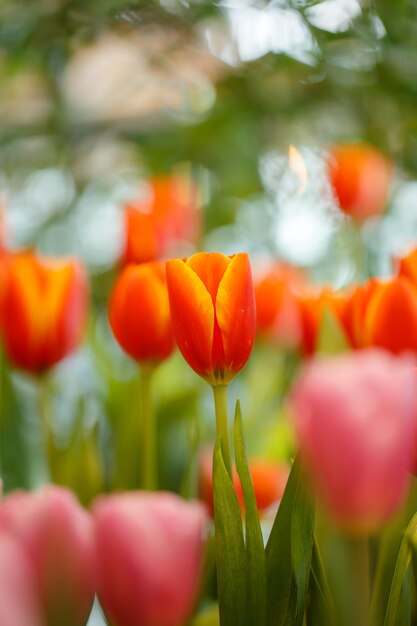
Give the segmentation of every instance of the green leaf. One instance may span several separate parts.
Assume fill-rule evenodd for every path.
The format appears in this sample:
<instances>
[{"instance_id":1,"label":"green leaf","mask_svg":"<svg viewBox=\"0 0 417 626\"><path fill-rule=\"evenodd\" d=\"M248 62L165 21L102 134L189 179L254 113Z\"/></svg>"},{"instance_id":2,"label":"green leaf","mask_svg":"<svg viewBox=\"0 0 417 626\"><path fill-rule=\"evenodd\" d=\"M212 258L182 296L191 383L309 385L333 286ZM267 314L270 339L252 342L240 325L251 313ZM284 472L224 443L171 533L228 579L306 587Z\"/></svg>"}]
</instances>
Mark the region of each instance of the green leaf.
<instances>
[{"instance_id":1,"label":"green leaf","mask_svg":"<svg viewBox=\"0 0 417 626\"><path fill-rule=\"evenodd\" d=\"M294 462L280 506L277 513L266 549L267 593L267 626L275 626L301 624L303 620L310 574L312 549L313 545L314 512L303 484L303 475L301 461L298 456Z\"/></svg>"},{"instance_id":2,"label":"green leaf","mask_svg":"<svg viewBox=\"0 0 417 626\"><path fill-rule=\"evenodd\" d=\"M246 556L240 507L238 503L231 479L228 474L222 457L220 439L218 438L215 445L213 463L215 533L218 591L220 622L221 626L243 626L248 625L246 611Z\"/></svg>"},{"instance_id":3,"label":"green leaf","mask_svg":"<svg viewBox=\"0 0 417 626\"><path fill-rule=\"evenodd\" d=\"M320 354L327 355L339 354L349 349L349 345L347 337L338 320L328 306L324 308L324 309L317 342L316 352Z\"/></svg>"},{"instance_id":4,"label":"green leaf","mask_svg":"<svg viewBox=\"0 0 417 626\"><path fill-rule=\"evenodd\" d=\"M319 548L316 537L315 536L313 546L311 567L310 584L310 600L308 610L307 622L308 626L334 626L334 612L333 601L322 561Z\"/></svg>"},{"instance_id":5,"label":"green leaf","mask_svg":"<svg viewBox=\"0 0 417 626\"><path fill-rule=\"evenodd\" d=\"M396 626L405 622L404 617L404 606L408 606L409 598L405 592L406 590L405 586L411 562L413 552L417 550L417 512L411 520L405 532L403 540L401 544L393 577L391 587L384 623L384 626Z\"/></svg>"},{"instance_id":6,"label":"green leaf","mask_svg":"<svg viewBox=\"0 0 417 626\"><path fill-rule=\"evenodd\" d=\"M234 434L236 465L242 488L246 511L245 520L245 537L247 584L247 624L255 624L259 626L266 624L266 578L265 553L262 533L254 489L248 464L244 438L242 419L239 400L236 404L234 427Z\"/></svg>"}]
</instances>

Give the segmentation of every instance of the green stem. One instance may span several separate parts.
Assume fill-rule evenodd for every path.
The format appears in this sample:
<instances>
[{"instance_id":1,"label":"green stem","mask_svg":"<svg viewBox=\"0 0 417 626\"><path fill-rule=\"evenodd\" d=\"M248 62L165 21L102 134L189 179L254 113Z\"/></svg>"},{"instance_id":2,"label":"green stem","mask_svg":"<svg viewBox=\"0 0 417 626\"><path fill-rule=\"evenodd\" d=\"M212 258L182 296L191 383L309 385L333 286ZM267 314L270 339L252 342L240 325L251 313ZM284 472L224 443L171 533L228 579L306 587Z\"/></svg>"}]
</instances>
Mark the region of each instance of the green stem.
<instances>
[{"instance_id":1,"label":"green stem","mask_svg":"<svg viewBox=\"0 0 417 626\"><path fill-rule=\"evenodd\" d=\"M349 544L352 568L352 580L354 596L356 607L355 626L369 626L370 602L370 565L369 542L367 537L350 537Z\"/></svg>"},{"instance_id":2,"label":"green stem","mask_svg":"<svg viewBox=\"0 0 417 626\"><path fill-rule=\"evenodd\" d=\"M154 369L153 367L147 367L141 366L141 398L142 420L142 440L143 444L142 451L142 482L143 488L151 491L157 489L156 443L156 429L155 418L152 399L152 380Z\"/></svg>"},{"instance_id":3,"label":"green stem","mask_svg":"<svg viewBox=\"0 0 417 626\"><path fill-rule=\"evenodd\" d=\"M230 477L232 478L232 470L230 448L228 417L228 389L227 385L218 385L213 387L214 401L215 405L216 423L217 436L221 438L221 446L222 454L226 469Z\"/></svg>"},{"instance_id":4,"label":"green stem","mask_svg":"<svg viewBox=\"0 0 417 626\"><path fill-rule=\"evenodd\" d=\"M48 381L46 374L41 374L37 381L38 393L38 406L40 429L41 429L42 445L46 469L50 475L50 457L51 433L52 413Z\"/></svg>"}]
</instances>

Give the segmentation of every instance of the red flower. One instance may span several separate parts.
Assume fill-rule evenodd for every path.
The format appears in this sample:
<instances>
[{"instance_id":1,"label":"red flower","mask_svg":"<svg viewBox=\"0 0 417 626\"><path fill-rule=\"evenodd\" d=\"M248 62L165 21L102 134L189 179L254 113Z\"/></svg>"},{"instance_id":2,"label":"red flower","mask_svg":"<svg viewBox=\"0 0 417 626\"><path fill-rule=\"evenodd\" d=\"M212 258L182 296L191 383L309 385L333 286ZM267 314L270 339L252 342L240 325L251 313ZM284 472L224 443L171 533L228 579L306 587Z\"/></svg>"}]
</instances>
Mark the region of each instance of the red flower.
<instances>
[{"instance_id":1,"label":"red flower","mask_svg":"<svg viewBox=\"0 0 417 626\"><path fill-rule=\"evenodd\" d=\"M125 224L126 238L123 259L124 263L140 263L160 259L170 251L173 252L172 246L174 241L181 241L193 242L198 238L200 230L200 214L197 189L192 180L183 176L153 178L149 183L149 194L136 202L128 203L125 207Z\"/></svg>"},{"instance_id":2,"label":"red flower","mask_svg":"<svg viewBox=\"0 0 417 626\"><path fill-rule=\"evenodd\" d=\"M88 289L86 272L80 261L73 259L55 259L37 256L34 252L27 252L8 256L4 261L6 270L6 286L2 295L2 326L4 343L7 355L13 364L22 369L34 372L39 372L54 365L78 346L83 337L88 309Z\"/></svg>"},{"instance_id":3,"label":"red flower","mask_svg":"<svg viewBox=\"0 0 417 626\"><path fill-rule=\"evenodd\" d=\"M328 168L330 180L341 210L348 214L357 221L361 222L372 216L381 214L386 208L392 176L392 163L376 149L368 145L359 143L335 146L331 151Z\"/></svg>"},{"instance_id":4,"label":"red flower","mask_svg":"<svg viewBox=\"0 0 417 626\"><path fill-rule=\"evenodd\" d=\"M114 287L109 301L109 320L114 334L121 347L134 359L143 363L156 363L168 357L174 348L174 341L171 322L164 263L158 262L152 262L138 265L129 265L123 270Z\"/></svg>"},{"instance_id":5,"label":"red flower","mask_svg":"<svg viewBox=\"0 0 417 626\"><path fill-rule=\"evenodd\" d=\"M292 287L303 282L301 271L289 266L275 265L262 275L255 283L255 291L257 322L257 330L260 335L264 335L279 345L290 348L298 347L301 340L301 317L295 294Z\"/></svg>"},{"instance_id":6,"label":"red flower","mask_svg":"<svg viewBox=\"0 0 417 626\"><path fill-rule=\"evenodd\" d=\"M255 333L255 303L250 262L247 254L241 253L230 257L217 253L199 253L186 260L174 259L167 262L167 281L174 332L180 350L191 367L212 385L220 385L229 383L246 363L252 349Z\"/></svg>"}]
</instances>

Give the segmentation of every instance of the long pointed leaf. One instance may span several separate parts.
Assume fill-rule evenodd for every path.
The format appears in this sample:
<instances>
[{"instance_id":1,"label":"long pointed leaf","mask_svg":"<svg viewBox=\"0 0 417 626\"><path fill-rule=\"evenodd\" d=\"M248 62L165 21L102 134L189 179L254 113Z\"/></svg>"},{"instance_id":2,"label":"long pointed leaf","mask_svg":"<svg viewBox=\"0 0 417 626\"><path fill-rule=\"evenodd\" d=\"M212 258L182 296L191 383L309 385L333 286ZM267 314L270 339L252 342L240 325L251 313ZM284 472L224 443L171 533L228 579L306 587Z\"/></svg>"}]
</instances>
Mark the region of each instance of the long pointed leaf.
<instances>
[{"instance_id":1,"label":"long pointed leaf","mask_svg":"<svg viewBox=\"0 0 417 626\"><path fill-rule=\"evenodd\" d=\"M220 438L218 438L214 449L213 468L216 557L220 622L221 626L243 626L248 625L246 611L246 558L240 507L229 475L224 464L220 444Z\"/></svg>"},{"instance_id":2,"label":"long pointed leaf","mask_svg":"<svg viewBox=\"0 0 417 626\"><path fill-rule=\"evenodd\" d=\"M266 549L267 591L267 626L281 626L302 623L304 613L309 576L313 538L314 515L306 499L306 491L300 485L303 478L301 461L298 456L294 462L280 506L277 513Z\"/></svg>"},{"instance_id":3,"label":"long pointed leaf","mask_svg":"<svg viewBox=\"0 0 417 626\"><path fill-rule=\"evenodd\" d=\"M235 414L234 431L236 466L242 488L246 511L245 520L245 530L247 585L247 623L262 626L266 623L266 577L265 554L263 540L255 494L248 464L244 438L242 419L239 400L237 401Z\"/></svg>"},{"instance_id":4,"label":"long pointed leaf","mask_svg":"<svg viewBox=\"0 0 417 626\"><path fill-rule=\"evenodd\" d=\"M403 588L406 581L409 568L411 563L412 555L412 551L415 547L417 540L417 512L410 522L405 533L399 552L393 578L384 622L384 626L397 626L399 614L401 615L401 607L409 600L403 596Z\"/></svg>"}]
</instances>

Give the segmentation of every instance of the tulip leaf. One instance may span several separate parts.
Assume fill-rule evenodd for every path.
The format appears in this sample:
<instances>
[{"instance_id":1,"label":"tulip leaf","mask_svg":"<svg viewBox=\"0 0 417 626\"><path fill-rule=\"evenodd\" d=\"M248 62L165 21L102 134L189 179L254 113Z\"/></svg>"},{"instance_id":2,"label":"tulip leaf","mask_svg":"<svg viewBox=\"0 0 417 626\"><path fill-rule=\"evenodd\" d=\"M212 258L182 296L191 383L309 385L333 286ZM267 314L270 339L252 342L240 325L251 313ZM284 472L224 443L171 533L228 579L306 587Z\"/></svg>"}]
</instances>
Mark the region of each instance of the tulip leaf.
<instances>
[{"instance_id":1,"label":"tulip leaf","mask_svg":"<svg viewBox=\"0 0 417 626\"><path fill-rule=\"evenodd\" d=\"M307 622L308 626L334 626L334 608L330 590L321 557L317 540L315 537L313 546L311 567L310 584L310 600L308 608Z\"/></svg>"},{"instance_id":2,"label":"tulip leaf","mask_svg":"<svg viewBox=\"0 0 417 626\"><path fill-rule=\"evenodd\" d=\"M313 543L314 514L311 505L308 500L305 488L301 484L304 479L301 460L298 456L294 462L280 506L277 513L266 549L267 593L267 626L278 626L302 624L304 615L310 574Z\"/></svg>"},{"instance_id":3,"label":"tulip leaf","mask_svg":"<svg viewBox=\"0 0 417 626\"><path fill-rule=\"evenodd\" d=\"M404 609L409 605L409 591L407 595L407 588L409 584L409 575L411 562L413 553L417 550L417 512L411 520L405 532L399 551L396 565L392 581L388 603L385 615L384 626L399 626L399 624L406 623L407 618L404 614Z\"/></svg>"},{"instance_id":4,"label":"tulip leaf","mask_svg":"<svg viewBox=\"0 0 417 626\"><path fill-rule=\"evenodd\" d=\"M345 333L339 321L329 307L325 307L324 309L317 342L316 352L325 355L334 355L345 351L349 349L349 344Z\"/></svg>"},{"instance_id":5,"label":"tulip leaf","mask_svg":"<svg viewBox=\"0 0 417 626\"><path fill-rule=\"evenodd\" d=\"M220 622L221 626L244 626L248 624L246 610L246 558L240 507L238 503L231 479L226 469L222 455L220 438L218 438L214 450L213 466L215 533L218 591Z\"/></svg>"},{"instance_id":6,"label":"tulip leaf","mask_svg":"<svg viewBox=\"0 0 417 626\"><path fill-rule=\"evenodd\" d=\"M248 464L244 436L242 419L239 400L236 404L234 427L234 434L236 465L242 488L246 512L245 517L245 538L247 582L247 623L262 626L266 623L266 582L265 553L262 533L254 489Z\"/></svg>"}]
</instances>

